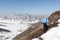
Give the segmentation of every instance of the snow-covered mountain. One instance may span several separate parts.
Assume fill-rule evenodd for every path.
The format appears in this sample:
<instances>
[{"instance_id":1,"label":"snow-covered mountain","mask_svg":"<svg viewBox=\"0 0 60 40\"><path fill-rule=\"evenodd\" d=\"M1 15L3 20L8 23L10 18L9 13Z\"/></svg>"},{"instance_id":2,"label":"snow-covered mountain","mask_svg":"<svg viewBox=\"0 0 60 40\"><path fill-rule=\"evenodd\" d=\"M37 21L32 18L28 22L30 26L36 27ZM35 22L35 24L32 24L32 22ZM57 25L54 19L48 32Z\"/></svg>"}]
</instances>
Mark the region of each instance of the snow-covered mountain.
<instances>
[{"instance_id":1,"label":"snow-covered mountain","mask_svg":"<svg viewBox=\"0 0 60 40\"><path fill-rule=\"evenodd\" d=\"M4 15L0 15L0 40L11 40L17 35L28 29L30 26L29 26L31 23L35 23L41 20L38 20L41 18L37 16L34 16L26 14L22 15L23 14L8 14L10 15L6 14L2 14Z\"/></svg>"},{"instance_id":2,"label":"snow-covered mountain","mask_svg":"<svg viewBox=\"0 0 60 40\"><path fill-rule=\"evenodd\" d=\"M40 18L42 17L33 15L27 14L1 14L0 17L0 22L7 22L5 21L10 22L31 22L39 20L40 22Z\"/></svg>"}]
</instances>

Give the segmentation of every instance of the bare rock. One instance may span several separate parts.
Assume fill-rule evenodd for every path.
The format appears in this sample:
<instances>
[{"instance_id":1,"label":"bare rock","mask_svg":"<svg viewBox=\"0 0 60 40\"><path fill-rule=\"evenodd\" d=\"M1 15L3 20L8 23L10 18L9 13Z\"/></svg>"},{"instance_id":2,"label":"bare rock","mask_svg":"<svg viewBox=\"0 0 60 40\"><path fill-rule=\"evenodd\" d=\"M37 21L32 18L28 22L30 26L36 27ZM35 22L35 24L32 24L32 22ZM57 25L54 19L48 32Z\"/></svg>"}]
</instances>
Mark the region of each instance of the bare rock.
<instances>
[{"instance_id":1,"label":"bare rock","mask_svg":"<svg viewBox=\"0 0 60 40\"><path fill-rule=\"evenodd\" d=\"M57 11L53 13L48 17L50 25L52 22L56 22L59 18L60 20L60 11Z\"/></svg>"}]
</instances>

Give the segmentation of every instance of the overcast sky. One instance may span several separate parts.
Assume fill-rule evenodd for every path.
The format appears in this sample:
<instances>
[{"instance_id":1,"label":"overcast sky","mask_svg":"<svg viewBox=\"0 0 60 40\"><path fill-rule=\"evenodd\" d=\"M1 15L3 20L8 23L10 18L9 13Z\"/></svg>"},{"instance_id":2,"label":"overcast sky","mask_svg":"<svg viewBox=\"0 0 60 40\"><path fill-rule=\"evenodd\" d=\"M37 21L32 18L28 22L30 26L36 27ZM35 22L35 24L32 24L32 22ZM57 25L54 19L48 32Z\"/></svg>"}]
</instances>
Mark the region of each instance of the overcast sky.
<instances>
[{"instance_id":1,"label":"overcast sky","mask_svg":"<svg viewBox=\"0 0 60 40\"><path fill-rule=\"evenodd\" d=\"M9 13L7 14L12 13L23 13L23 14L27 13L37 15L46 15L50 14L55 11L60 10L60 0L0 0L0 13L6 13L4 14Z\"/></svg>"}]
</instances>

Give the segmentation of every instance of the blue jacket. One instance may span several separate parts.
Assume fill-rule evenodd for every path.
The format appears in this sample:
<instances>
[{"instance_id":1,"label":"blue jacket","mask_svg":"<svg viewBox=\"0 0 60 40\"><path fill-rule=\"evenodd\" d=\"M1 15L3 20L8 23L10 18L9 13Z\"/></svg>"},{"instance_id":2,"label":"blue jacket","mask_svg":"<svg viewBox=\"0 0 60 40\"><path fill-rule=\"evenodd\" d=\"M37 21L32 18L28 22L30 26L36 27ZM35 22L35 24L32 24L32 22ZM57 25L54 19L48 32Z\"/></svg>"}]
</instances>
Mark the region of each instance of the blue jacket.
<instances>
[{"instance_id":1,"label":"blue jacket","mask_svg":"<svg viewBox=\"0 0 60 40\"><path fill-rule=\"evenodd\" d=\"M44 17L44 18L41 19L42 24L43 23L47 23L46 24L48 23L48 19Z\"/></svg>"}]
</instances>

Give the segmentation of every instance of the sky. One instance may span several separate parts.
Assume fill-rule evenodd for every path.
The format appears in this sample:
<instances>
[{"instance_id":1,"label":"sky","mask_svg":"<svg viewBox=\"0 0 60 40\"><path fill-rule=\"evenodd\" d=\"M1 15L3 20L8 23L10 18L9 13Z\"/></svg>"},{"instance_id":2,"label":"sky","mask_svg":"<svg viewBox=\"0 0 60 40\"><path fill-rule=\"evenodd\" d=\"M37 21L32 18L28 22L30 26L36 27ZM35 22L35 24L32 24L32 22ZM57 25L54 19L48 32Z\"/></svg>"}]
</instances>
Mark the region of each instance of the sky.
<instances>
[{"instance_id":1,"label":"sky","mask_svg":"<svg viewBox=\"0 0 60 40\"><path fill-rule=\"evenodd\" d=\"M48 15L56 11L60 10L60 0L0 0L0 14L4 13L5 14L23 14L28 13L34 15Z\"/></svg>"}]
</instances>

